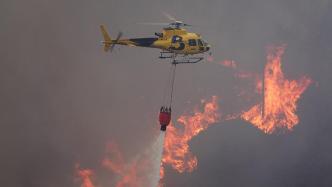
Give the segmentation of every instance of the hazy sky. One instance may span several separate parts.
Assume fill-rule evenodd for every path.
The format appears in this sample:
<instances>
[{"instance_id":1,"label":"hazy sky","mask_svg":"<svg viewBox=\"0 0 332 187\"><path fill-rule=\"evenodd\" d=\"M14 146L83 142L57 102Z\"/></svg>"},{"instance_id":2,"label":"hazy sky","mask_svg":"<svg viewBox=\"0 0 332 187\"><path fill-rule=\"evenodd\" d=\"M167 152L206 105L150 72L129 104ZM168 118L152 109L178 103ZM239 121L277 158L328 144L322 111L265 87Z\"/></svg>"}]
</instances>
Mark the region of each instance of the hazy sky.
<instances>
[{"instance_id":1,"label":"hazy sky","mask_svg":"<svg viewBox=\"0 0 332 187\"><path fill-rule=\"evenodd\" d=\"M103 154L105 143L110 140L118 142L127 157L132 157L153 140L156 129L157 113L161 103L169 64L160 62L156 49L118 47L113 54L104 53L99 43L102 39L99 29L101 23L106 24L111 35L115 36L121 30L125 37L151 36L161 28L154 25L150 27L134 24L140 22L161 22L168 21L161 12L166 12L195 26L191 30L200 33L212 46L213 55L216 60L233 59L247 71L260 73L266 60L266 46L283 43L288 44L283 59L283 69L288 78L296 79L306 74L315 81L302 96L298 105L299 124L292 133L272 135L266 135L248 123L240 120L234 120L215 125L192 140L190 144L192 152L199 158L198 169L191 173L179 174L170 168L166 168L166 186L178 187L187 186L332 186L331 116L332 44L332 2L328 0L217 0L205 1L193 0L169 1L151 0L107 0L95 1L87 0L75 1L61 0L55 1L35 0L29 1L7 0L0 2L0 47L0 146L0 185L11 187L66 187L79 186L73 182L74 164L79 161L84 167L97 168ZM231 71L215 64L201 63L202 64L178 66L175 90L174 117L200 103L200 99L218 95L222 99L221 108L240 109L244 104L234 96L234 86L245 87L253 86L234 81Z\"/></svg>"}]
</instances>

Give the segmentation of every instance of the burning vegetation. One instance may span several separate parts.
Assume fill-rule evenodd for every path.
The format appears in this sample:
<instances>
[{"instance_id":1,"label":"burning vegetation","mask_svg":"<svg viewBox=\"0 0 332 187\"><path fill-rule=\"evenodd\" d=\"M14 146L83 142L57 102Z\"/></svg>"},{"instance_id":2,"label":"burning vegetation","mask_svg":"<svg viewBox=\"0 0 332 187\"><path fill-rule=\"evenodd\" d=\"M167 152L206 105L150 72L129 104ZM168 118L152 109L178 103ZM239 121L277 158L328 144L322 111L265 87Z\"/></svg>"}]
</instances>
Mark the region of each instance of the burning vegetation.
<instances>
[{"instance_id":1,"label":"burning vegetation","mask_svg":"<svg viewBox=\"0 0 332 187\"><path fill-rule=\"evenodd\" d=\"M207 101L203 101L203 111L198 111L198 110L191 115L183 115L178 118L179 127L177 127L173 124L169 126L169 128L166 133L166 136L164 144L164 150L162 162L164 164L169 164L176 170L181 173L185 171L192 172L197 165L197 158L190 152L188 143L192 138L196 136L201 132L207 129L211 124L215 124L220 119L220 115L218 112L218 104L217 97L213 96L211 100Z\"/></svg>"},{"instance_id":2,"label":"burning vegetation","mask_svg":"<svg viewBox=\"0 0 332 187\"><path fill-rule=\"evenodd\" d=\"M241 115L242 119L251 122L252 124L266 133L271 134L278 128L292 130L295 125L299 123L299 119L296 113L298 99L311 83L311 79L307 77L303 77L298 80L287 80L284 75L281 68L281 59L286 47L282 46L280 47L272 47L268 49L267 63L264 70L263 80L257 82L257 88L261 90L262 99L260 103L254 106L246 112Z\"/></svg>"},{"instance_id":3,"label":"burning vegetation","mask_svg":"<svg viewBox=\"0 0 332 187\"><path fill-rule=\"evenodd\" d=\"M299 118L296 113L297 103L303 93L308 87L312 81L309 77L304 76L297 80L287 80L281 68L281 61L285 50L285 46L273 47L268 49L267 60L263 75L260 80L256 74L238 69L238 65L235 61L229 60L218 63L223 66L233 69L235 77L243 79L249 79L255 81L256 90L261 98L260 102L251 107L246 111L240 111L237 113L225 115L220 114L218 102L218 96L212 96L210 99L202 100L200 107L196 107L193 113L189 114L184 114L177 118L176 123L171 123L166 130L166 134L159 146L163 149L161 161L156 164L160 166L159 176L160 174L160 180L159 187L163 186L162 180L165 174L164 166L168 165L180 173L187 172L191 172L197 167L198 161L197 157L190 151L189 142L201 132L205 130L211 125L219 123L226 120L230 120L240 118L249 122L265 133L270 134L274 132L278 129L291 130L299 123ZM114 185L117 187L135 187L148 186L150 178L145 175L154 163L146 157L141 157L130 162L126 162L118 146L114 142L107 145L104 158L101 163L101 166L114 174L118 176ZM80 176L81 187L94 187L95 174L92 170L86 169L82 169L77 165L76 170L77 176ZM160 132L163 137L165 132Z\"/></svg>"}]
</instances>

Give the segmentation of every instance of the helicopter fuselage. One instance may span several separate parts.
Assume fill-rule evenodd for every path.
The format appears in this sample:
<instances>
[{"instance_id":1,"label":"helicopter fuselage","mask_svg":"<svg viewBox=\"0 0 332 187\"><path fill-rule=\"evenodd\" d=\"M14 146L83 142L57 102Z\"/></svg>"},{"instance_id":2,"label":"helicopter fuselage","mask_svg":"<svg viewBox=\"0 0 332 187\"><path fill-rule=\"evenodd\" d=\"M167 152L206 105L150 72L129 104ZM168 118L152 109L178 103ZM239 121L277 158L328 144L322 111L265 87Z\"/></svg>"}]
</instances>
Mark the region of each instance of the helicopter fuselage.
<instances>
[{"instance_id":1,"label":"helicopter fuselage","mask_svg":"<svg viewBox=\"0 0 332 187\"><path fill-rule=\"evenodd\" d=\"M168 27L170 28L164 28L162 33L154 33L158 37L144 38L139 38L123 39L111 40L110 36L108 41L104 34L108 35L105 29L101 27L104 37L105 41L103 41L105 47L105 51L107 51L107 46L116 45L122 45L142 47L156 48L165 51L172 52L170 53L190 55L203 53L210 50L210 45L203 41L200 35L196 33L192 33L188 32L183 28L174 28Z\"/></svg>"}]
</instances>

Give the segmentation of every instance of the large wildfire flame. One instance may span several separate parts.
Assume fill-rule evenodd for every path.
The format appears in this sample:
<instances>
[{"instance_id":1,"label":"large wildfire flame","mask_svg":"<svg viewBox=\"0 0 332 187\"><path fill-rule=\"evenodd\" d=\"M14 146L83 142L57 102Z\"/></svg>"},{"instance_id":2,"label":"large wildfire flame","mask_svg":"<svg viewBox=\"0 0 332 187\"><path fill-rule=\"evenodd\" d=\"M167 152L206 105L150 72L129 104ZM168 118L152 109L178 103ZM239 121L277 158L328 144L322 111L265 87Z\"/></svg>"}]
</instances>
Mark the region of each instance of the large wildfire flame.
<instances>
[{"instance_id":1,"label":"large wildfire flame","mask_svg":"<svg viewBox=\"0 0 332 187\"><path fill-rule=\"evenodd\" d=\"M157 140L158 145L154 143L152 149L148 149L144 152L140 154L129 162L124 159L124 156L118 145L114 142L111 142L106 145L106 149L104 157L101 162L101 166L115 176L111 182L112 186L119 187L136 187L151 186L151 183L157 185L159 178L158 173L151 176L151 170L154 166L153 155L149 155L154 153L154 147L156 146L160 147L160 156L157 162L157 166L161 165L160 164L162 143L164 138ZM95 182L95 175L92 169L82 169L76 164L76 174L80 179L81 187L97 187ZM154 177L157 176L157 180L152 179L157 182L151 182L152 178L150 177ZM158 170L155 171L158 172Z\"/></svg>"},{"instance_id":2,"label":"large wildfire flame","mask_svg":"<svg viewBox=\"0 0 332 187\"><path fill-rule=\"evenodd\" d=\"M218 106L217 97L213 96L211 100L207 102L203 101L204 107L203 112L197 111L192 115L184 115L179 117L177 121L183 128L178 128L172 123L167 129L165 141L164 146L164 152L162 162L164 164L169 164L180 173L187 171L191 172L197 165L197 158L190 152L188 143L192 138L196 136L201 132L208 128L208 126L217 122L220 118L218 111Z\"/></svg>"},{"instance_id":3,"label":"large wildfire flame","mask_svg":"<svg viewBox=\"0 0 332 187\"><path fill-rule=\"evenodd\" d=\"M241 117L245 120L250 121L254 125L265 132L269 134L273 132L278 128L285 128L291 131L295 125L299 123L299 119L295 112L296 112L296 104L301 95L306 89L309 85L312 82L310 78L304 77L298 80L289 80L285 79L284 75L281 68L281 58L285 50L285 46L278 47L272 47L268 49L267 64L264 70L264 85L261 80L257 85L258 89L262 90L263 94L262 102L254 106L247 112L243 113ZM262 89L262 84L264 86Z\"/></svg>"},{"instance_id":4,"label":"large wildfire flame","mask_svg":"<svg viewBox=\"0 0 332 187\"><path fill-rule=\"evenodd\" d=\"M192 114L186 114L182 115L177 119L177 123L172 123L167 127L166 136L164 142L164 148L160 171L160 178L162 179L165 174L164 166L169 165L175 170L180 173L185 172L191 172L197 167L198 161L197 157L190 151L189 142L201 132L207 129L210 125L215 124L223 120L230 120L240 118L250 122L265 133L270 134L274 132L278 129L283 129L292 130L295 125L300 121L296 114L297 102L302 94L311 83L311 79L307 77L303 77L298 80L287 80L284 75L281 68L281 58L284 53L285 46L268 48L267 63L264 70L264 80L260 80L257 74L237 69L239 64L232 60L228 60L218 63L223 66L231 68L234 72L235 77L256 82L256 89L258 93L262 93L263 98L261 102L251 107L248 111L225 115L221 116L218 103L219 98L213 95L210 99L201 101L201 110L197 106ZM102 166L118 176L114 185L117 187L137 187L148 186L146 182L147 178L144 175L151 167L151 161L145 156L134 160L130 162L126 162L117 144L110 142L107 146L105 156L101 163ZM78 164L75 171L81 180L81 187L96 187L93 183L95 179L95 175L93 171L88 169L81 169ZM165 186L160 180L159 187ZM210 61L213 61L212 56ZM240 93L239 97L242 97Z\"/></svg>"}]
</instances>

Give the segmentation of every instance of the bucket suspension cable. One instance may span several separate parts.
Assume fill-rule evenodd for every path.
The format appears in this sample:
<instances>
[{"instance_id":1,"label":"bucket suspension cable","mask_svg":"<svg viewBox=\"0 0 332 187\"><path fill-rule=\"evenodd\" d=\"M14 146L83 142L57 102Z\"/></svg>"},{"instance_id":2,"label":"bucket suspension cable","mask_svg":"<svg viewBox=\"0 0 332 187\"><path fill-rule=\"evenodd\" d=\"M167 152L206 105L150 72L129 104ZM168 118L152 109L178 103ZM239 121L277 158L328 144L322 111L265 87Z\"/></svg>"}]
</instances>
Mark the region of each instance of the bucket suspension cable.
<instances>
[{"instance_id":1,"label":"bucket suspension cable","mask_svg":"<svg viewBox=\"0 0 332 187\"><path fill-rule=\"evenodd\" d=\"M175 81L176 65L177 64L172 64L172 66L171 66L167 80L167 84L164 89L163 96L163 102L162 102L164 106L168 106L171 107L173 99L174 85Z\"/></svg>"},{"instance_id":2,"label":"bucket suspension cable","mask_svg":"<svg viewBox=\"0 0 332 187\"><path fill-rule=\"evenodd\" d=\"M170 100L170 104L169 106L171 109L173 98L174 84L175 80L176 68L176 64L172 64L172 70L171 85L171 91Z\"/></svg>"},{"instance_id":3,"label":"bucket suspension cable","mask_svg":"<svg viewBox=\"0 0 332 187\"><path fill-rule=\"evenodd\" d=\"M162 104L165 106L169 105L168 104L168 90L171 84L172 80L172 69L169 70L171 71L169 71L165 86L163 91L163 95Z\"/></svg>"},{"instance_id":4,"label":"bucket suspension cable","mask_svg":"<svg viewBox=\"0 0 332 187\"><path fill-rule=\"evenodd\" d=\"M173 97L174 85L175 80L176 64L172 64L170 71L168 83L167 87L170 88L170 95L168 95L169 93L169 89L167 89L167 96L171 96L166 98L168 103L164 103L164 104L160 109L159 118L160 126L161 124L160 130L162 131L166 131L167 126L170 124L171 118L171 109ZM164 92L164 95L166 95L166 92Z\"/></svg>"}]
</instances>

